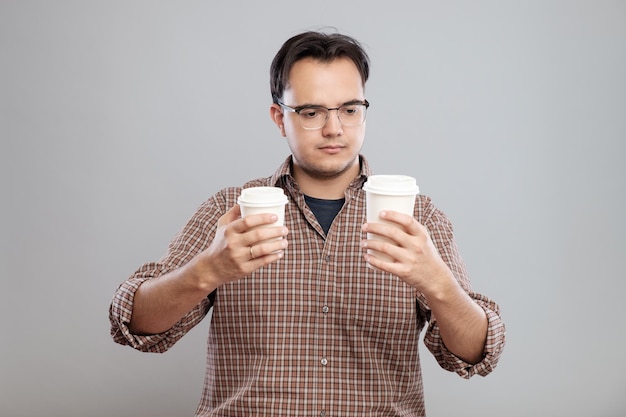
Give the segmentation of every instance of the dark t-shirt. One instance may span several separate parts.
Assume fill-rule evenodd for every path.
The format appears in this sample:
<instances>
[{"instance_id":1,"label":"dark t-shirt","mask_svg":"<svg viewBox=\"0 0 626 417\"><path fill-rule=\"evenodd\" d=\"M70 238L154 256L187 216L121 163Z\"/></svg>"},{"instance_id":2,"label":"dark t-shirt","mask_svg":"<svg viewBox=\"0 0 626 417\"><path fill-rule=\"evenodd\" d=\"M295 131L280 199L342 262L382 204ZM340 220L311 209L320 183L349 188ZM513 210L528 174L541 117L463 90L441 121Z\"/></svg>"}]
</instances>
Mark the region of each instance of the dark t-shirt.
<instances>
[{"instance_id":1,"label":"dark t-shirt","mask_svg":"<svg viewBox=\"0 0 626 417\"><path fill-rule=\"evenodd\" d=\"M320 199L304 195L305 201L316 217L326 234L327 234L334 219L341 209L345 201L345 198L333 200Z\"/></svg>"}]
</instances>

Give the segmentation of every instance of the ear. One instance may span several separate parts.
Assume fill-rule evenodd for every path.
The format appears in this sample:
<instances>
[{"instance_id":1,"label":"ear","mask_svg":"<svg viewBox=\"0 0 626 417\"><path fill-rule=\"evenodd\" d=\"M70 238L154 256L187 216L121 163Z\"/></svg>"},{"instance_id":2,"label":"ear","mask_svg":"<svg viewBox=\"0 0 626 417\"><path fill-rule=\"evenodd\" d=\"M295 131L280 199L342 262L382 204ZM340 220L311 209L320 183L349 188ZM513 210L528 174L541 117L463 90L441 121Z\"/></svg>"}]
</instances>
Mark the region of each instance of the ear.
<instances>
[{"instance_id":1,"label":"ear","mask_svg":"<svg viewBox=\"0 0 626 417\"><path fill-rule=\"evenodd\" d=\"M270 113L270 117L279 129L283 137L286 137L284 126L284 114L281 108L278 104L274 103L270 107L269 111Z\"/></svg>"}]
</instances>

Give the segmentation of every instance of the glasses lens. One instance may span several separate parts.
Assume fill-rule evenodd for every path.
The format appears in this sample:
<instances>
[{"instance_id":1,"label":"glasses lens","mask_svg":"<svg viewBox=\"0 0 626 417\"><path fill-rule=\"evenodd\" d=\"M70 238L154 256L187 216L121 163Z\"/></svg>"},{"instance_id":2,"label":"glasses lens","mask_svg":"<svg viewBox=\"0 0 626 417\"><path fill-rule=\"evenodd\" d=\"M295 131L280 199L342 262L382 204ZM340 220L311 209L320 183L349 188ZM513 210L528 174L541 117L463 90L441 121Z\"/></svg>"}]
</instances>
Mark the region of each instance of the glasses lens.
<instances>
[{"instance_id":1,"label":"glasses lens","mask_svg":"<svg viewBox=\"0 0 626 417\"><path fill-rule=\"evenodd\" d=\"M299 110L299 115L301 126L307 129L317 129L323 127L328 117L328 110L324 108L318 107L306 107Z\"/></svg>"},{"instance_id":2,"label":"glasses lens","mask_svg":"<svg viewBox=\"0 0 626 417\"><path fill-rule=\"evenodd\" d=\"M339 119L344 126L356 126L360 125L365 121L366 111L366 106L363 104L350 104L348 105L341 106L338 110Z\"/></svg>"},{"instance_id":3,"label":"glasses lens","mask_svg":"<svg viewBox=\"0 0 626 417\"><path fill-rule=\"evenodd\" d=\"M325 125L329 115L329 110L324 107L311 106L302 108L298 111L299 119L302 127L306 129L320 129ZM347 126L357 126L362 124L365 120L367 105L362 103L358 103L354 104L347 104L342 106L337 109L337 115L342 125Z\"/></svg>"}]
</instances>

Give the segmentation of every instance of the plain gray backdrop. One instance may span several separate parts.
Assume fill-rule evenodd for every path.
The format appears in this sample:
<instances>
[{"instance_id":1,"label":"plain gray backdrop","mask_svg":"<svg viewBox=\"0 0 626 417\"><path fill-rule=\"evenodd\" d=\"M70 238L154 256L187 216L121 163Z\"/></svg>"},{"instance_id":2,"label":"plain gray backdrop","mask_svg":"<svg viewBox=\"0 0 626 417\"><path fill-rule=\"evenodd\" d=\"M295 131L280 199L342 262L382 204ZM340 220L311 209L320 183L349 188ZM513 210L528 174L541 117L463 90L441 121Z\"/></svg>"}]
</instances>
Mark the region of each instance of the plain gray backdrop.
<instances>
[{"instance_id":1,"label":"plain gray backdrop","mask_svg":"<svg viewBox=\"0 0 626 417\"><path fill-rule=\"evenodd\" d=\"M203 384L207 318L165 355L140 353L113 343L109 335L108 306L116 287L144 262L156 260L198 206L220 188L271 174L290 151L269 118L269 64L283 41L300 31L331 26L362 41L372 58L372 74L365 93L371 104L364 150L376 173L410 174L454 223L458 241L475 288L499 301L507 327L507 346L496 371L486 378L462 379L439 368L425 348L421 348L429 416L626 416L626 334L624 322L626 79L626 3L622 1L315 1L66 1L1 0L0 7L1 264L0 415L10 417L55 416L192 416Z\"/></svg>"}]
</instances>

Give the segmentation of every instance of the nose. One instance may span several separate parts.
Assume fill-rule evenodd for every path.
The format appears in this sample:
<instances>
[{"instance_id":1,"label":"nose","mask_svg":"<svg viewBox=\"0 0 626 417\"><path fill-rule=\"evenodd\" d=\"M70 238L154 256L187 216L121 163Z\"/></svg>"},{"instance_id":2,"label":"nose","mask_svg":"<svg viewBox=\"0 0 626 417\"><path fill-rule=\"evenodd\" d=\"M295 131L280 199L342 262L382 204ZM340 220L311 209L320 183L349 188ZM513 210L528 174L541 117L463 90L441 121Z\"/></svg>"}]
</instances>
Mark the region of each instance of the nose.
<instances>
[{"instance_id":1,"label":"nose","mask_svg":"<svg viewBox=\"0 0 626 417\"><path fill-rule=\"evenodd\" d=\"M338 110L334 109L329 111L328 118L323 128L324 134L326 136L334 136L341 135L343 132L342 128L342 124L339 118Z\"/></svg>"}]
</instances>

